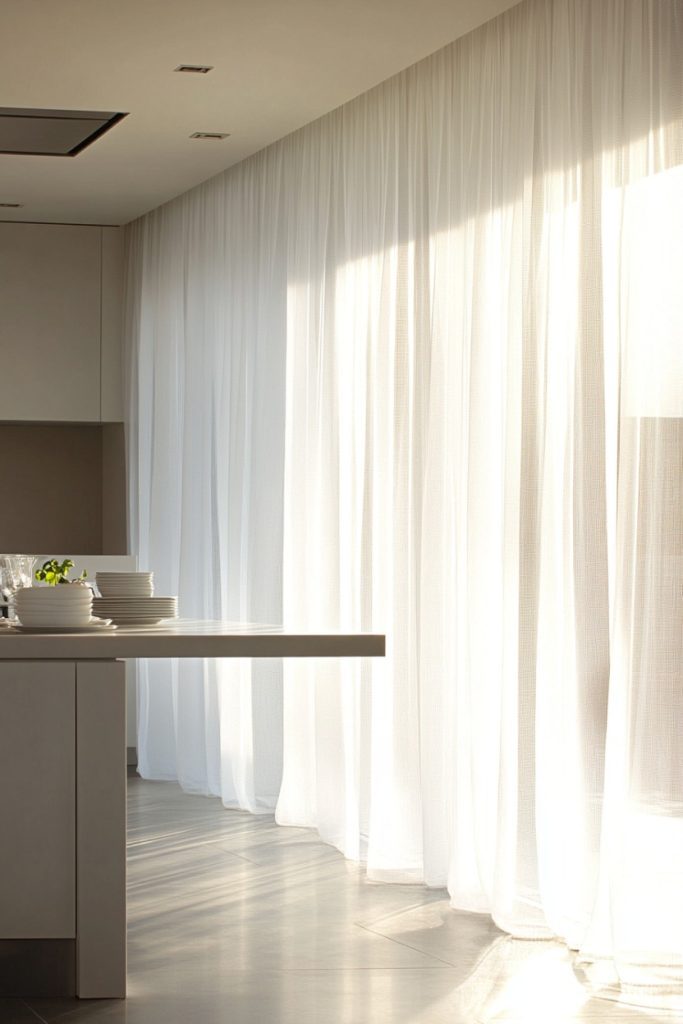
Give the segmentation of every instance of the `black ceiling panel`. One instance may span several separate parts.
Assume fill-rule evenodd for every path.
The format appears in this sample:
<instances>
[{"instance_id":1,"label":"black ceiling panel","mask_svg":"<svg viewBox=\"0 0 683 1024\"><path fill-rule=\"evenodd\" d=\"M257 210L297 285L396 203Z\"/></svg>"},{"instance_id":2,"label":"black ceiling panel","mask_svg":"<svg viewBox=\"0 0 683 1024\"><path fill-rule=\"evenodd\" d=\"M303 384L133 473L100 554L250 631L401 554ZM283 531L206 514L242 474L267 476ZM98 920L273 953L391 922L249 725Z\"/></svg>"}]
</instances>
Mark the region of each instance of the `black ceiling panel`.
<instances>
[{"instance_id":1,"label":"black ceiling panel","mask_svg":"<svg viewBox=\"0 0 683 1024\"><path fill-rule=\"evenodd\" d=\"M72 111L22 108L0 108L0 153L12 154L56 156L75 156L127 115L119 112Z\"/></svg>"}]
</instances>

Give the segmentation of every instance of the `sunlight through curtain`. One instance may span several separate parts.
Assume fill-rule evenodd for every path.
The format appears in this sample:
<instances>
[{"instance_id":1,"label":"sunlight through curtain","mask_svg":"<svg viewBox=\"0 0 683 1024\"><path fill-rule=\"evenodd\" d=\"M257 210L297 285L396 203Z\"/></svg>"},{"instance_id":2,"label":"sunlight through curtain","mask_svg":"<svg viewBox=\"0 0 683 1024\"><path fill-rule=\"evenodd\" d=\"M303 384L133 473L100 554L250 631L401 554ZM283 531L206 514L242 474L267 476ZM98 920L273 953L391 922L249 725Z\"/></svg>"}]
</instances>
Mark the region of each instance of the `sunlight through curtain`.
<instances>
[{"instance_id":1,"label":"sunlight through curtain","mask_svg":"<svg viewBox=\"0 0 683 1024\"><path fill-rule=\"evenodd\" d=\"M287 662L284 667L284 760L277 821L311 826L349 857L366 861L369 878L448 885L454 907L490 913L501 928L523 939L558 936L579 952L588 983L614 998L683 1007L683 539L683 0L526 0L501 17L134 226L130 236L129 334L135 367L131 382L133 511L141 559L183 594L183 613L284 620L298 626L386 631L386 662ZM257 706L255 669L228 670L209 664L147 670L142 687L141 763L151 777L191 778L232 805L256 807L254 785L233 784L265 759L272 803L280 705L273 668Z\"/></svg>"},{"instance_id":2,"label":"sunlight through curtain","mask_svg":"<svg viewBox=\"0 0 683 1024\"><path fill-rule=\"evenodd\" d=\"M228 193L214 181L135 223L128 230L127 291L128 441L132 546L142 565L154 569L157 594L179 594L182 617L275 622L282 616L281 564L286 290L279 237L281 162L275 154L268 162L257 157L251 171ZM226 806L272 812L279 791L282 761L281 667L277 662L189 661L140 661L138 708L138 761L142 776L154 779L178 779L187 791L220 795Z\"/></svg>"}]
</instances>

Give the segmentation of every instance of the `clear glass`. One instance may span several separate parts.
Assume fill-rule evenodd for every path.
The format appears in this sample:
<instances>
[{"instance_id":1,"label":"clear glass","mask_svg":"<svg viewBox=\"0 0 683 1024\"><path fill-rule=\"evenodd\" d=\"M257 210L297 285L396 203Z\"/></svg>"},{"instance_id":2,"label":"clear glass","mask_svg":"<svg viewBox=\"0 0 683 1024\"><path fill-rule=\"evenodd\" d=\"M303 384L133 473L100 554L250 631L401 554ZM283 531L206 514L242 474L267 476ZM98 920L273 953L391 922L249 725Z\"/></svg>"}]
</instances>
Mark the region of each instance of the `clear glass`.
<instances>
[{"instance_id":1,"label":"clear glass","mask_svg":"<svg viewBox=\"0 0 683 1024\"><path fill-rule=\"evenodd\" d=\"M7 618L12 619L16 617L14 612L12 598L18 590L32 586L34 570L37 556L18 554L0 554L0 603L7 606Z\"/></svg>"}]
</instances>

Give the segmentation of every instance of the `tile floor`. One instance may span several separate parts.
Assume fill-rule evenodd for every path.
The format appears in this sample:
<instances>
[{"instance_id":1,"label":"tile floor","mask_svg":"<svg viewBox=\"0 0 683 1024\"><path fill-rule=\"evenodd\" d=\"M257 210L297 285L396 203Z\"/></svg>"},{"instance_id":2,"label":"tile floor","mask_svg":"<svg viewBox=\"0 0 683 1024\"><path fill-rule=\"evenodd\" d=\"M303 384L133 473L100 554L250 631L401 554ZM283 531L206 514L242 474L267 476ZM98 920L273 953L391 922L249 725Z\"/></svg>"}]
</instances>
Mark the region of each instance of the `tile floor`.
<instances>
[{"instance_id":1,"label":"tile floor","mask_svg":"<svg viewBox=\"0 0 683 1024\"><path fill-rule=\"evenodd\" d=\"M442 891L367 883L362 872L306 830L278 828L270 819L222 809L218 801L184 795L174 784L145 782L134 776L129 781L129 996L126 1001L0 1000L0 1024L87 1024L447 1024L563 1024L600 1021L609 1024L632 1024L677 1019L654 1011L641 1011L590 996L574 975L569 954L560 943L516 941L502 934L486 916L452 912Z\"/></svg>"}]
</instances>

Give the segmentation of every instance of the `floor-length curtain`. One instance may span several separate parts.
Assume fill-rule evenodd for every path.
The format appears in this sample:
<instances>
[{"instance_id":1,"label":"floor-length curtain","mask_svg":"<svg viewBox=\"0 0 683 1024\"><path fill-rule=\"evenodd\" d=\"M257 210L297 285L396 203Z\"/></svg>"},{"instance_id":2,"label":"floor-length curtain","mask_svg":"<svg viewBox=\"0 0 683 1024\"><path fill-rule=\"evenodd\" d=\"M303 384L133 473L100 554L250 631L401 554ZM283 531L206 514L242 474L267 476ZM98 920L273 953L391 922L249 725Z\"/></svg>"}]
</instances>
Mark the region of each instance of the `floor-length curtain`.
<instances>
[{"instance_id":1,"label":"floor-length curtain","mask_svg":"<svg viewBox=\"0 0 683 1024\"><path fill-rule=\"evenodd\" d=\"M285 501L284 611L294 621L387 631L387 664L285 665L285 757L278 821L311 824L349 856L366 856L370 878L448 884L454 906L491 912L499 926L520 937L562 937L587 958L616 965L624 992L683 989L681 814L681 677L683 329L680 271L683 7L680 3L555 0L520 6L318 125L303 138L296 155L301 198L288 242L288 360Z\"/></svg>"},{"instance_id":2,"label":"floor-length curtain","mask_svg":"<svg viewBox=\"0 0 683 1024\"><path fill-rule=\"evenodd\" d=\"M128 237L127 324L129 379L129 448L132 543L141 567L154 569L157 594L178 594L180 614L185 618L259 622L281 621L282 488L284 448L285 286L280 220L281 160L253 160L254 174L239 179L230 195L215 181L134 223ZM138 761L144 778L178 779L187 791L220 795L225 804L255 811L273 810L279 791L282 755L281 666L275 662L186 661L141 662L138 709Z\"/></svg>"},{"instance_id":3,"label":"floor-length curtain","mask_svg":"<svg viewBox=\"0 0 683 1024\"><path fill-rule=\"evenodd\" d=\"M683 315L679 288L683 206L683 0L527 0L486 26L141 222L131 233L130 335L134 354L132 455L141 558L185 594L185 610L249 617L258 594L271 595L258 610L309 627L386 630L389 654L384 662L287 663L284 669L284 757L278 821L314 827L348 856L366 860L370 878L448 885L453 906L487 912L514 936L561 938L578 950L601 987L655 1001L682 997L683 785L681 746L683 542ZM149 772L186 779L228 774L227 802L254 807L253 791L232 782L271 754L253 744L254 681L245 667L216 691L213 665L144 678L141 709ZM230 713L214 714L217 691Z\"/></svg>"}]
</instances>

